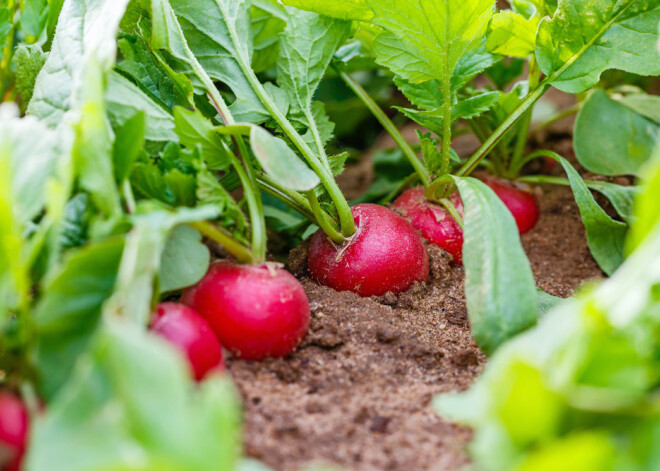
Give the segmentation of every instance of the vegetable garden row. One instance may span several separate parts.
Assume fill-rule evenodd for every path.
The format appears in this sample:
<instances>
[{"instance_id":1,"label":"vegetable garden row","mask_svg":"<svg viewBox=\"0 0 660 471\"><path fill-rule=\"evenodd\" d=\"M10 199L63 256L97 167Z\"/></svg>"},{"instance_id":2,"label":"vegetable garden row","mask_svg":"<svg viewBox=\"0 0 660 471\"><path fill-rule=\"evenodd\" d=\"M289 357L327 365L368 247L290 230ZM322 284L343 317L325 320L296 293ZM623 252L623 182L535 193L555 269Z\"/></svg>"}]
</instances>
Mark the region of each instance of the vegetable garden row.
<instances>
[{"instance_id":1,"label":"vegetable garden row","mask_svg":"<svg viewBox=\"0 0 660 471\"><path fill-rule=\"evenodd\" d=\"M331 394L376 380L385 398L427 386L434 400L419 406L422 415L433 409L437 423L468 426L470 466L477 470L651 471L660 464L660 149L660 98L654 94L660 74L660 0L431 0L2 0L0 11L0 471L243 470L291 469L320 460L352 469L452 469L459 463L438 447L430 465L363 459L358 450L348 458L323 451L311 458L274 458L250 440L251 422L274 427L268 446L277 448L282 435L308 453L304 434L256 408L302 406L294 384L307 374L321 376L305 394L319 394L323 403L305 402L305 424L327 408L342 409ZM529 237L547 237L548 196L561 188L573 195L554 211L566 220L579 219L586 256L599 275L566 300L543 290L543 278L529 258ZM369 436L384 437L392 428L373 401L362 413L344 412L338 423L368 424ZM535 137L573 116L571 153L564 155ZM356 200L346 198L340 178L366 164L373 170ZM273 407L260 382L264 378L291 400ZM395 147L367 158L376 135L386 133ZM551 93L572 94L570 107L554 108ZM386 453L385 437L354 444ZM485 368L469 389L451 378L469 371L469 382ZM377 366L395 363L396 385ZM467 153L455 143L466 137L477 145ZM414 438L397 446L420 455ZM451 318L452 306L469 316L465 321ZM330 365L350 371L345 381ZM246 406L248 434L241 427Z\"/></svg>"}]
</instances>

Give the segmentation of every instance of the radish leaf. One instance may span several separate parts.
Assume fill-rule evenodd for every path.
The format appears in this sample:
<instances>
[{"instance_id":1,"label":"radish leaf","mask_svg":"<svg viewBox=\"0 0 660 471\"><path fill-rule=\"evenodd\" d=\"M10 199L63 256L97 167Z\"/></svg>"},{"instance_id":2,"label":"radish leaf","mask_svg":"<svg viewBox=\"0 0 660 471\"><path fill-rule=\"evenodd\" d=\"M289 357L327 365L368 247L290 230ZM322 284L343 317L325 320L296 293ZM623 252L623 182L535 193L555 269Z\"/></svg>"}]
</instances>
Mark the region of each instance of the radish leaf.
<instances>
[{"instance_id":1,"label":"radish leaf","mask_svg":"<svg viewBox=\"0 0 660 471\"><path fill-rule=\"evenodd\" d=\"M560 0L554 17L542 19L538 31L536 57L541 69L549 78L553 86L567 93L581 93L596 85L603 71L610 69L617 69L641 75L660 75L660 55L647 53L655 50L659 39L658 28L660 21L660 4L655 0Z\"/></svg>"},{"instance_id":2,"label":"radish leaf","mask_svg":"<svg viewBox=\"0 0 660 471\"><path fill-rule=\"evenodd\" d=\"M466 273L465 288L468 312L475 340L485 353L491 354L504 342L535 324L538 316L537 297L534 278L529 262L521 245L517 227L512 215L495 193L485 184L473 178L454 177L464 205L464 232L463 261Z\"/></svg>"},{"instance_id":3,"label":"radish leaf","mask_svg":"<svg viewBox=\"0 0 660 471\"><path fill-rule=\"evenodd\" d=\"M516 13L509 11L503 11L493 16L489 26L486 47L489 51L493 53L516 57L525 58L533 54L535 50L536 36L537 29L539 22L539 18L535 17L528 19Z\"/></svg>"},{"instance_id":4,"label":"radish leaf","mask_svg":"<svg viewBox=\"0 0 660 471\"><path fill-rule=\"evenodd\" d=\"M373 14L368 5L368 0L283 0L284 4L343 20L368 20L372 18Z\"/></svg>"},{"instance_id":5,"label":"radish leaf","mask_svg":"<svg viewBox=\"0 0 660 471\"><path fill-rule=\"evenodd\" d=\"M638 174L642 166L651 156L656 144L660 126L616 100L611 99L604 90L599 89L593 92L585 102L578 116L575 126L574 147L579 162L587 169L598 174L607 175Z\"/></svg>"},{"instance_id":6,"label":"radish leaf","mask_svg":"<svg viewBox=\"0 0 660 471\"><path fill-rule=\"evenodd\" d=\"M163 252L159 269L160 293L178 290L195 284L206 274L210 261L210 252L207 246L202 243L201 234L190 226L180 225L172 232Z\"/></svg>"}]
</instances>

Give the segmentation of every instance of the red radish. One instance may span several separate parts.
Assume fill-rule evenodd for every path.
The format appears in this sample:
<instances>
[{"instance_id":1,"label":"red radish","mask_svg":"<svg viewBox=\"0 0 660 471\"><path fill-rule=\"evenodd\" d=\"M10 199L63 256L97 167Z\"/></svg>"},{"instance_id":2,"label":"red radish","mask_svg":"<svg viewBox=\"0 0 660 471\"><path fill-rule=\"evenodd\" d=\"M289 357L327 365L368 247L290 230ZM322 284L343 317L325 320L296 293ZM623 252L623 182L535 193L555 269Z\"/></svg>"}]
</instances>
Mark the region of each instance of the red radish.
<instances>
[{"instance_id":1,"label":"red radish","mask_svg":"<svg viewBox=\"0 0 660 471\"><path fill-rule=\"evenodd\" d=\"M308 263L311 276L319 282L338 291L351 291L363 296L383 295L388 292L399 293L411 287L415 281L427 281L429 273L429 261L423 242L412 226L402 217L387 208L373 204L360 204L351 208L358 232L340 246L335 245L323 232L319 231L312 238L309 250Z\"/></svg>"},{"instance_id":2,"label":"red radish","mask_svg":"<svg viewBox=\"0 0 660 471\"><path fill-rule=\"evenodd\" d=\"M276 264L269 263L260 266L248 265L238 265L224 261L212 263L204 278L195 286L187 289L183 294L182 301L200 313L209 323L222 345L238 357L249 360L258 360L266 358L283 357L293 352L305 336L310 323L310 311L307 297L302 286L296 278Z\"/></svg>"},{"instance_id":3,"label":"red radish","mask_svg":"<svg viewBox=\"0 0 660 471\"><path fill-rule=\"evenodd\" d=\"M167 302L159 304L152 324L151 329L166 339L186 355L196 380L201 380L211 371L224 371L224 364L221 346L210 327L207 321L191 308L182 304Z\"/></svg>"},{"instance_id":4,"label":"red radish","mask_svg":"<svg viewBox=\"0 0 660 471\"><path fill-rule=\"evenodd\" d=\"M424 187L418 186L407 190L398 197L394 204L428 242L440 247L453 256L455 264L462 264L462 259L463 232L460 226L443 206L429 201L424 194ZM450 200L455 206L459 214L463 216L463 203L457 190L450 196Z\"/></svg>"},{"instance_id":5,"label":"red radish","mask_svg":"<svg viewBox=\"0 0 660 471\"><path fill-rule=\"evenodd\" d=\"M29 426L28 416L27 411L23 403L13 395L7 392L0 392L0 469L7 471L20 471L22 458L25 451Z\"/></svg>"},{"instance_id":6,"label":"red radish","mask_svg":"<svg viewBox=\"0 0 660 471\"><path fill-rule=\"evenodd\" d=\"M516 187L513 183L491 177L486 177L481 179L494 191L507 207L513 215L518 227L520 234L524 234L530 231L536 224L539 218L539 210L537 202L534 196L530 193L520 188Z\"/></svg>"}]
</instances>

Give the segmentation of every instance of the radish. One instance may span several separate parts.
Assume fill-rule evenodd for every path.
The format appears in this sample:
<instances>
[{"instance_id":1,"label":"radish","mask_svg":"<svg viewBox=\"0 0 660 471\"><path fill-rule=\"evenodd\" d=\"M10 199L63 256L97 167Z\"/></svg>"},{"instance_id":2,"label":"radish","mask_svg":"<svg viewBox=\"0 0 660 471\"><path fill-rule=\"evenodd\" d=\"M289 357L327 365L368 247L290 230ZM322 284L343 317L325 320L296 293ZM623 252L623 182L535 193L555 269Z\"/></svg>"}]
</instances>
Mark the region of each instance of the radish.
<instances>
[{"instance_id":1,"label":"radish","mask_svg":"<svg viewBox=\"0 0 660 471\"><path fill-rule=\"evenodd\" d=\"M25 451L29 426L28 415L27 411L23 403L17 397L7 392L0 392L0 469L8 471L20 471L22 459Z\"/></svg>"},{"instance_id":2,"label":"radish","mask_svg":"<svg viewBox=\"0 0 660 471\"><path fill-rule=\"evenodd\" d=\"M423 187L419 186L407 190L399 196L394 203L394 207L400 210L403 214L428 242L441 248L453 256L454 264L462 264L463 231L460 226L442 205L431 202L426 198ZM449 197L459 214L463 215L463 205L459 193L455 192Z\"/></svg>"},{"instance_id":3,"label":"radish","mask_svg":"<svg viewBox=\"0 0 660 471\"><path fill-rule=\"evenodd\" d=\"M310 311L307 297L302 286L296 278L276 264L270 263L259 265L238 265L225 261L212 263L204 278L196 285L186 290L183 295L182 302L190 306L202 315L208 322L223 346L242 359L253 360L286 356L294 351L306 334L310 321Z\"/></svg>"},{"instance_id":4,"label":"radish","mask_svg":"<svg viewBox=\"0 0 660 471\"><path fill-rule=\"evenodd\" d=\"M159 304L152 324L151 329L166 339L180 350L187 358L196 380L201 380L211 371L224 371L224 364L221 346L210 327L207 321L191 308L181 304L167 302Z\"/></svg>"},{"instance_id":5,"label":"radish","mask_svg":"<svg viewBox=\"0 0 660 471\"><path fill-rule=\"evenodd\" d=\"M518 227L520 234L524 234L530 231L536 224L539 218L539 209L538 204L534 196L529 192L519 188L509 181L494 178L490 176L482 177L482 181L490 187L504 203L512 214Z\"/></svg>"},{"instance_id":6,"label":"radish","mask_svg":"<svg viewBox=\"0 0 660 471\"><path fill-rule=\"evenodd\" d=\"M335 244L320 230L312 238L309 250L308 265L311 276L317 281L338 291L352 291L362 296L383 295L389 291L396 294L407 290L416 281L422 282L428 280L429 270L429 261L423 242L412 226L402 217L387 208L373 204L359 204L352 208L353 217L358 231L341 245Z\"/></svg>"}]
</instances>

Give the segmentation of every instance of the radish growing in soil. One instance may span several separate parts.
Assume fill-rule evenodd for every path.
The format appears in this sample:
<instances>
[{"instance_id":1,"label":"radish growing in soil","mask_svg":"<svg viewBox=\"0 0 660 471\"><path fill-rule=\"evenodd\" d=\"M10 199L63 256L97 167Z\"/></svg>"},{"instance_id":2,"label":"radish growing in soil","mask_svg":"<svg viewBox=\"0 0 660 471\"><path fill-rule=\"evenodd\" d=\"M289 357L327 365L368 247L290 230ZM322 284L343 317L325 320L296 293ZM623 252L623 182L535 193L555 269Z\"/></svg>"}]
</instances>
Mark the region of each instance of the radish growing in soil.
<instances>
[{"instance_id":1,"label":"radish growing in soil","mask_svg":"<svg viewBox=\"0 0 660 471\"><path fill-rule=\"evenodd\" d=\"M482 178L482 181L492 189L513 215L521 235L530 231L536 224L539 218L539 208L535 197L529 192L517 187L509 181L498 179L490 176Z\"/></svg>"},{"instance_id":2,"label":"radish growing in soil","mask_svg":"<svg viewBox=\"0 0 660 471\"><path fill-rule=\"evenodd\" d=\"M29 426L28 416L27 411L23 403L14 395L7 392L0 392L0 469L8 471L19 471L21 466L22 458L26 448L27 437Z\"/></svg>"},{"instance_id":3,"label":"radish growing in soil","mask_svg":"<svg viewBox=\"0 0 660 471\"><path fill-rule=\"evenodd\" d=\"M196 380L201 380L210 372L224 370L224 365L221 346L207 321L191 308L182 304L167 302L158 305L151 327L153 331L166 339L184 353L188 360Z\"/></svg>"},{"instance_id":4,"label":"radish growing in soil","mask_svg":"<svg viewBox=\"0 0 660 471\"><path fill-rule=\"evenodd\" d=\"M187 289L183 294L182 302L192 307L206 318L222 345L239 358L250 360L283 357L293 352L305 336L310 323L310 311L306 294L296 278L278 265L271 263L260 265L239 265L225 261L213 263L204 278L195 286Z\"/></svg>"},{"instance_id":5,"label":"radish growing in soil","mask_svg":"<svg viewBox=\"0 0 660 471\"><path fill-rule=\"evenodd\" d=\"M388 292L397 294L406 290L415 282L422 282L428 280L429 270L428 254L421 239L412 226L402 217L387 208L372 204L361 204L351 208L358 232L339 245L334 243L321 231L317 232L312 239L309 249L309 270L312 277L321 283L339 291L352 291L362 296L382 295Z\"/></svg>"}]
</instances>

